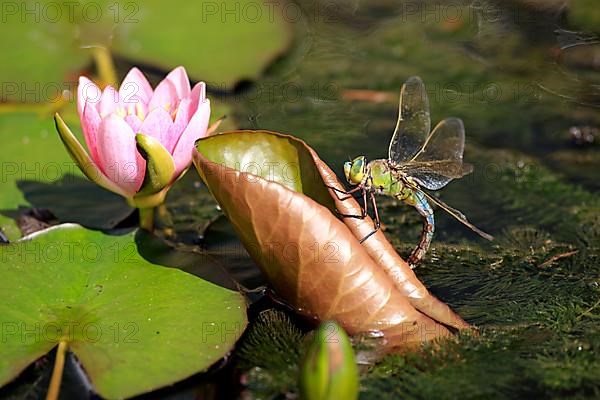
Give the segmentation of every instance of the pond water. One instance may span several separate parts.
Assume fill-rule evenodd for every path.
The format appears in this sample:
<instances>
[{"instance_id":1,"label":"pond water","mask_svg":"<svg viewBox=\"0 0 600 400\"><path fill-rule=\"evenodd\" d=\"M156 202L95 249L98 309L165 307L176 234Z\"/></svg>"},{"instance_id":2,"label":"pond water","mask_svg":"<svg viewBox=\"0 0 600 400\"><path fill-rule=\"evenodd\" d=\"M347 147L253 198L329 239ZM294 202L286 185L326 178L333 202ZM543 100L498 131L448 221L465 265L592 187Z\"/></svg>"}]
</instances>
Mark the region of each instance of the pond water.
<instances>
[{"instance_id":1,"label":"pond water","mask_svg":"<svg viewBox=\"0 0 600 400\"><path fill-rule=\"evenodd\" d=\"M361 398L551 398L600 396L600 338L598 334L600 259L600 20L596 3L576 0L447 1L331 0L293 3L285 17L293 38L288 49L277 56L260 77L239 82L232 89L208 82L208 94L228 115L226 128L269 130L293 135L307 142L343 178L343 162L360 154L370 159L387 157L388 144L396 122L400 86L410 75L422 77L430 98L432 125L449 116L463 119L466 131L465 161L474 165L474 173L454 181L438 193L442 200L465 213L474 224L497 237L492 243L485 241L439 209L432 247L417 273L434 294L483 331L480 337L466 337L441 352L389 357L363 374ZM251 327L233 354L209 375L199 375L148 398L294 398L299 346L306 323L259 291L252 294ZM189 248L199 246L213 252L250 287L260 287L263 282L196 173L192 171L168 194L168 228L162 234L173 243ZM387 197L377 199L385 232L402 256L408 256L421 231L421 219L413 209ZM18 384L0 392L0 398L35 398L41 382L47 381L48 367L37 367ZM32 190L43 204L52 203L53 190L36 187L24 192L33 205ZM64 398L78 398L80 387L76 372L71 371ZM126 214L121 204L106 202L97 217ZM133 64L128 57L115 58L120 76ZM164 75L162 70L148 64L147 72L154 78ZM63 190L85 193L75 184ZM77 222L91 217L68 215ZM259 316L259 311L278 309Z\"/></svg>"},{"instance_id":2,"label":"pond water","mask_svg":"<svg viewBox=\"0 0 600 400\"><path fill-rule=\"evenodd\" d=\"M451 184L443 191L442 196L484 228L499 234L503 229L530 224L547 229L563 237L560 220L569 219L563 210L581 201L569 195L545 199L527 191L527 185L518 181L537 173L558 179L562 183L574 185L570 192L580 185L591 195L598 190L598 138L598 124L600 100L597 59L600 49L595 34L574 31L577 27L560 3L552 4L488 2L461 4L457 2L380 2L339 2L304 6L305 20L294 22L294 29L299 32L292 50L273 65L262 79L225 98L234 102L236 120L241 128L272 130L292 134L305 140L341 175L341 164L348 158L363 154L369 159L385 157L395 122L399 88L408 76L417 75L424 79L430 98L433 124L449 116L461 117L465 123L467 143L464 160L475 165L475 173ZM442 217L439 238L476 238L460 226ZM540 203L551 204L540 221ZM582 130L587 132L587 139L576 139Z\"/></svg>"},{"instance_id":3,"label":"pond water","mask_svg":"<svg viewBox=\"0 0 600 400\"><path fill-rule=\"evenodd\" d=\"M523 1L503 2L422 2L358 1L303 5L305 19L293 25L297 33L293 49L277 61L259 81L242 85L235 93L222 96L234 104L234 118L241 128L270 130L292 134L306 141L343 178L342 162L361 154L369 159L385 157L396 120L399 88L409 75L419 75L425 83L430 99L433 124L451 115L463 119L466 129L465 161L474 164L474 173L451 183L439 193L441 198L464 213L480 228L497 236L490 244L440 211L436 211L437 229L431 250L418 274L439 296L470 321L490 330L484 341L456 352L470 361L463 368L449 355L415 360L392 360L370 372L364 398L498 398L528 395L546 397L598 395L598 381L576 367L567 367L568 362L598 368L598 355L577 354L578 343L597 350L597 335L575 322L587 308L595 308L598 297L598 235L600 227L600 150L599 144L600 111L600 41L583 12L571 13L563 2ZM408 255L421 230L420 216L412 209L388 198L378 199L386 233L404 256ZM281 365L271 359L261 371L251 370L251 387L263 394L289 390L289 386L272 381L289 382L275 366ZM546 270L537 267L556 255L579 252ZM574 306L580 300L589 307Z\"/></svg>"}]
</instances>

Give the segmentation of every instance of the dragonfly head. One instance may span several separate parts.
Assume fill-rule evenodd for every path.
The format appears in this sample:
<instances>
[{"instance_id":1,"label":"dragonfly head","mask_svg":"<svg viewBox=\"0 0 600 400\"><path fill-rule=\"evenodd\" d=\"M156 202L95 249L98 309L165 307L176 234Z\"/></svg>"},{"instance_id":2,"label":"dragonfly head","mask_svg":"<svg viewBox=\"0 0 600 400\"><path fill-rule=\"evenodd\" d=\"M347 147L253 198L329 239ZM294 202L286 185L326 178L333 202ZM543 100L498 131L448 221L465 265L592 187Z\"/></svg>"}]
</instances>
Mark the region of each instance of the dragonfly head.
<instances>
[{"instance_id":1,"label":"dragonfly head","mask_svg":"<svg viewBox=\"0 0 600 400\"><path fill-rule=\"evenodd\" d=\"M351 161L345 162L344 167L344 171L346 178L349 183L353 185L357 185L361 183L365 175L366 165L366 161L364 156L360 156Z\"/></svg>"}]
</instances>

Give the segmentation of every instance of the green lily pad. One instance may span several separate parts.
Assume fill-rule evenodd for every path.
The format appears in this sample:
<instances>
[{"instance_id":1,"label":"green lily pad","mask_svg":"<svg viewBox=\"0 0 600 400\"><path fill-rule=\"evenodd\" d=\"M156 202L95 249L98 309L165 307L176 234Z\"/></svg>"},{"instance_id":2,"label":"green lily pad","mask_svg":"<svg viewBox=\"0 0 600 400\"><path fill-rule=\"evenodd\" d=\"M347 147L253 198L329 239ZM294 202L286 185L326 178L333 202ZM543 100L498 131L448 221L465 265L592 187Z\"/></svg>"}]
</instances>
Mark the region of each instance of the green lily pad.
<instances>
[{"instance_id":1,"label":"green lily pad","mask_svg":"<svg viewBox=\"0 0 600 400\"><path fill-rule=\"evenodd\" d=\"M1 63L0 71L4 84L0 93L0 101L44 103L56 99L64 89L74 89L78 72L91 62L90 46L107 46L120 56L135 63L147 64L167 70L184 64L193 80L203 80L220 87L230 87L238 81L257 77L270 62L285 50L291 40L291 32L285 19L285 11L276 3L269 4L247 0L228 2L196 1L175 5L158 0L118 3L113 1L60 3L49 1L41 1L30 4L23 2L8 3L2 7L2 22L0 26L0 52L11 55L11 62Z\"/></svg>"},{"instance_id":2,"label":"green lily pad","mask_svg":"<svg viewBox=\"0 0 600 400\"><path fill-rule=\"evenodd\" d=\"M28 365L49 351L60 341L64 341L79 360L98 393L105 398L121 398L137 395L175 382L206 369L230 350L246 327L245 301L239 293L225 289L176 269L160 267L147 261L139 255L134 239L135 231L124 235L107 235L70 224L42 231L16 243L0 247L0 273L3 277L0 286L0 322L4 341L0 349L0 385L4 385L15 377Z\"/></svg>"},{"instance_id":3,"label":"green lily pad","mask_svg":"<svg viewBox=\"0 0 600 400\"><path fill-rule=\"evenodd\" d=\"M132 212L132 208L120 197L97 186L86 179L69 156L57 134L51 117L32 113L12 113L3 115L0 119L0 135L3 139L0 149L0 158L2 162L0 169L0 227L11 241L21 237L19 229L15 223L19 206L49 209L62 222L76 222L91 227L103 229L112 228ZM77 116L71 116L67 123L77 127ZM83 139L79 129L74 130L83 144Z\"/></svg>"},{"instance_id":4,"label":"green lily pad","mask_svg":"<svg viewBox=\"0 0 600 400\"><path fill-rule=\"evenodd\" d=\"M192 79L203 80L220 87L230 87L239 80L255 78L275 57L285 50L291 39L291 32L284 18L285 12L277 2L258 2L250 0L240 0L224 2L202 1L191 1L175 5L159 0L130 2L117 29L111 46L115 53L126 58L140 63L154 65L166 70L171 69L179 65L184 65Z\"/></svg>"},{"instance_id":5,"label":"green lily pad","mask_svg":"<svg viewBox=\"0 0 600 400\"><path fill-rule=\"evenodd\" d=\"M61 2L42 1L33 3L21 2L10 2L2 4L2 23L0 23L0 52L9 56L11 62L0 63L0 74L4 83L0 95L0 101L44 103L53 100L65 89L74 89L72 75L89 63L89 53L81 49L77 37L77 26L69 22L67 6Z\"/></svg>"}]
</instances>

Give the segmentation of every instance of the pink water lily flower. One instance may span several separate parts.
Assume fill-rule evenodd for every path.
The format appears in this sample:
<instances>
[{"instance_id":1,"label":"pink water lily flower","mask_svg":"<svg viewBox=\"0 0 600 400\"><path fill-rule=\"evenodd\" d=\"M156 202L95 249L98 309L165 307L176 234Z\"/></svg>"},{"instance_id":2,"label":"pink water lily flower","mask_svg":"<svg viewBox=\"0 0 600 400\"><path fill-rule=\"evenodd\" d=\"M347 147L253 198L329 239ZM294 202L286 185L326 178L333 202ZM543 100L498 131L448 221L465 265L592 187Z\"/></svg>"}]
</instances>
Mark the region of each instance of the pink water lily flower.
<instances>
[{"instance_id":1,"label":"pink water lily flower","mask_svg":"<svg viewBox=\"0 0 600 400\"><path fill-rule=\"evenodd\" d=\"M131 69L122 83L118 91L109 85L102 91L92 81L85 77L80 77L77 98L78 111L90 158L101 173L118 188L121 195L131 199L143 187L146 171L146 161L136 147L136 134L141 134L154 139L160 143L166 152L161 152L170 156L173 162L171 184L191 164L192 150L195 140L206 135L210 113L210 102L205 96L205 85L202 81L192 88L185 69L180 66L171 71L153 90L145 76L136 68ZM166 156L161 162L170 162Z\"/></svg>"}]
</instances>

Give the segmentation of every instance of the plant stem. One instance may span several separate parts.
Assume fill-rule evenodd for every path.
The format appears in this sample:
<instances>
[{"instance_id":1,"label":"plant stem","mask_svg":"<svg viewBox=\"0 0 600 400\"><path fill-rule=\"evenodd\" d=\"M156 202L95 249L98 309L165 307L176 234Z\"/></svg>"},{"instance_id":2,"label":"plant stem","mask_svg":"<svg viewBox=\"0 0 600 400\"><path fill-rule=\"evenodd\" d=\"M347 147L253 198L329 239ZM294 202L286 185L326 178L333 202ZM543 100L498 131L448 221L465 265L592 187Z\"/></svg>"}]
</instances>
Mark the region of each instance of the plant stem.
<instances>
[{"instance_id":1,"label":"plant stem","mask_svg":"<svg viewBox=\"0 0 600 400\"><path fill-rule=\"evenodd\" d=\"M117 83L117 76L116 71L112 57L110 51L105 47L97 46L92 48L92 52L94 60L95 61L100 79L106 84L115 87Z\"/></svg>"},{"instance_id":2,"label":"plant stem","mask_svg":"<svg viewBox=\"0 0 600 400\"><path fill-rule=\"evenodd\" d=\"M154 231L154 206L149 208L138 208L139 214L139 221L140 227L150 232Z\"/></svg>"},{"instance_id":3,"label":"plant stem","mask_svg":"<svg viewBox=\"0 0 600 400\"><path fill-rule=\"evenodd\" d=\"M63 372L65 361L65 357L68 346L67 342L63 340L59 342L56 354L55 362L53 371L47 395L45 400L57 400L58 398Z\"/></svg>"},{"instance_id":4,"label":"plant stem","mask_svg":"<svg viewBox=\"0 0 600 400\"><path fill-rule=\"evenodd\" d=\"M0 103L0 115L16 112L31 112L36 113L42 116L51 115L65 107L69 102L68 98L62 95L47 102L39 103Z\"/></svg>"}]
</instances>

